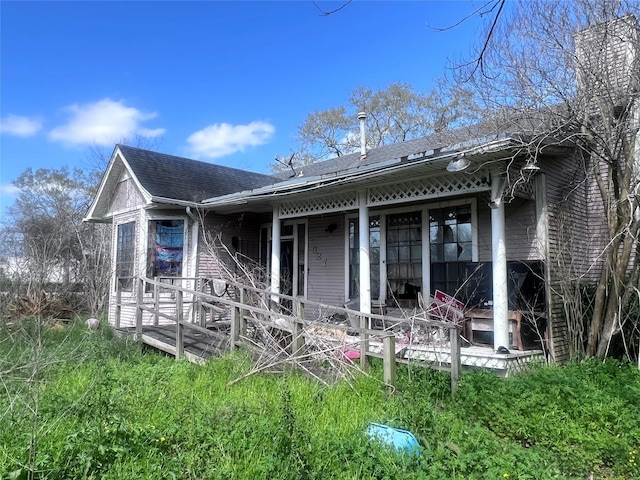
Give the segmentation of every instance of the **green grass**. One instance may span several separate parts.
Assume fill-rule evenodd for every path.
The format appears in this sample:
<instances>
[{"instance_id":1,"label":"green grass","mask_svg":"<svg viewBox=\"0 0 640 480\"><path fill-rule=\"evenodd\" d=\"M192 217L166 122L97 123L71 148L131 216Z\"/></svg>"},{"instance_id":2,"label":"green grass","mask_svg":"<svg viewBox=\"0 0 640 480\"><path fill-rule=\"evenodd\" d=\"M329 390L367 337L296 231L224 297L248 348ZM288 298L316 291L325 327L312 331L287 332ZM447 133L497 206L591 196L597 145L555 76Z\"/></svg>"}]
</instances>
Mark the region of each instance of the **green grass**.
<instances>
[{"instance_id":1,"label":"green grass","mask_svg":"<svg viewBox=\"0 0 640 480\"><path fill-rule=\"evenodd\" d=\"M389 395L380 381L380 365L373 364L371 377L361 376L352 386L342 383L327 387L296 373L254 375L229 386L229 382L250 370L250 361L241 353L231 354L200 367L141 349L139 345L118 340L107 327L91 333L80 322L62 329L43 327L36 321L24 321L20 327L0 327L0 478L94 479L370 479L583 479L593 471L594 478L623 479L640 478L640 373L631 366L614 361L591 361L559 367L540 367L514 378L501 379L484 372L463 375L456 396L450 395L448 375L414 367L399 369L398 391ZM371 421L411 430L419 439L423 450L418 457L399 453L369 440L364 432Z\"/></svg>"}]
</instances>

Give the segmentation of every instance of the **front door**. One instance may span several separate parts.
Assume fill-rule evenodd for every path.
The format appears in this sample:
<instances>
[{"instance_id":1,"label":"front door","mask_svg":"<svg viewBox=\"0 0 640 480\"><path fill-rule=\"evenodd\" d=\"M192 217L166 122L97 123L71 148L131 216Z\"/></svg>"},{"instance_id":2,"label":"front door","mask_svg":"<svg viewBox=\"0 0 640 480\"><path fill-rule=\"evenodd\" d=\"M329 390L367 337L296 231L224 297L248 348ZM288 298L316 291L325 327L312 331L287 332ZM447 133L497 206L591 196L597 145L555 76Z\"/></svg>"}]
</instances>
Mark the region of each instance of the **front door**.
<instances>
[{"instance_id":1,"label":"front door","mask_svg":"<svg viewBox=\"0 0 640 480\"><path fill-rule=\"evenodd\" d=\"M280 292L287 295L294 296L306 297L306 287L307 241L307 222L291 223L287 222L282 225L281 230L280 257ZM271 237L271 227L266 225L262 227L261 238L261 264L266 266L268 272L271 270L270 254L272 238Z\"/></svg>"}]
</instances>

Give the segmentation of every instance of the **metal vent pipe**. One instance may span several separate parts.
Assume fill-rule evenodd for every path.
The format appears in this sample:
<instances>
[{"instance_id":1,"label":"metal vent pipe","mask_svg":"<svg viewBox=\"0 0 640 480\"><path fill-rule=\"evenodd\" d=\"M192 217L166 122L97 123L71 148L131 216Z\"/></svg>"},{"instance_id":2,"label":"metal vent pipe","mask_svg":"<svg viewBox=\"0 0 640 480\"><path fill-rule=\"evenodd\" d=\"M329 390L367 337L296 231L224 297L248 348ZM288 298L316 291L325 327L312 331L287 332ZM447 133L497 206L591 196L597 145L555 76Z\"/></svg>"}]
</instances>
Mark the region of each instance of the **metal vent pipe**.
<instances>
[{"instance_id":1,"label":"metal vent pipe","mask_svg":"<svg viewBox=\"0 0 640 480\"><path fill-rule=\"evenodd\" d=\"M360 131L361 153L361 158L365 158L367 153L366 146L366 142L365 121L367 117L366 112L360 112L357 117L360 123Z\"/></svg>"}]
</instances>

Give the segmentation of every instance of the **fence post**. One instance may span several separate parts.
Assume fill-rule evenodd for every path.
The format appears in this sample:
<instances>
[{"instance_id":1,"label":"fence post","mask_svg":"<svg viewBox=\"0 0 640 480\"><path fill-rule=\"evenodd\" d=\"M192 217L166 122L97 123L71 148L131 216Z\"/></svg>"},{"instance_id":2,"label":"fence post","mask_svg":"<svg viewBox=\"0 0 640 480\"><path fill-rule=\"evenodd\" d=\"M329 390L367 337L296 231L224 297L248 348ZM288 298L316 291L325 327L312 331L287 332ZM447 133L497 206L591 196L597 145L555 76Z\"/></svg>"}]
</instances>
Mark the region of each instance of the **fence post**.
<instances>
[{"instance_id":1,"label":"fence post","mask_svg":"<svg viewBox=\"0 0 640 480\"><path fill-rule=\"evenodd\" d=\"M142 334L142 328L143 306L144 300L143 296L144 292L144 285L142 277L136 277L136 335L139 340Z\"/></svg>"},{"instance_id":2,"label":"fence post","mask_svg":"<svg viewBox=\"0 0 640 480\"><path fill-rule=\"evenodd\" d=\"M360 366L362 370L366 369L367 365L367 356L369 348L369 336L366 332L366 328L367 328L365 315L361 311L359 315L360 323L359 329L360 345Z\"/></svg>"},{"instance_id":3,"label":"fence post","mask_svg":"<svg viewBox=\"0 0 640 480\"><path fill-rule=\"evenodd\" d=\"M396 382L396 369L395 346L395 335L388 335L383 338L383 375L385 384L395 388Z\"/></svg>"},{"instance_id":4,"label":"fence post","mask_svg":"<svg viewBox=\"0 0 640 480\"><path fill-rule=\"evenodd\" d=\"M460 330L460 326L456 325L449 330L451 356L450 361L451 383L451 387L452 395L456 391L461 369L461 353Z\"/></svg>"},{"instance_id":5,"label":"fence post","mask_svg":"<svg viewBox=\"0 0 640 480\"><path fill-rule=\"evenodd\" d=\"M116 301L115 310L115 328L120 328L121 319L122 301L122 295L121 282L119 276L116 280L116 298L115 303Z\"/></svg>"},{"instance_id":6,"label":"fence post","mask_svg":"<svg viewBox=\"0 0 640 480\"><path fill-rule=\"evenodd\" d=\"M184 354L184 327L183 318L184 314L183 303L183 293L181 290L177 290L176 293L176 353L175 355L176 359L180 359Z\"/></svg>"},{"instance_id":7,"label":"fence post","mask_svg":"<svg viewBox=\"0 0 640 480\"><path fill-rule=\"evenodd\" d=\"M304 305L298 298L295 302L295 314L293 320L293 326L292 324L293 331L291 347L291 353L294 357L302 353L302 350L304 346L303 325L302 323L304 316Z\"/></svg>"},{"instance_id":8,"label":"fence post","mask_svg":"<svg viewBox=\"0 0 640 480\"><path fill-rule=\"evenodd\" d=\"M202 303L202 293L204 293L205 286L204 279L200 278L195 280L193 284L197 286L196 291L196 302L195 311L198 318L199 325L202 327L206 327L206 312L204 307Z\"/></svg>"},{"instance_id":9,"label":"fence post","mask_svg":"<svg viewBox=\"0 0 640 480\"><path fill-rule=\"evenodd\" d=\"M240 310L235 304L231 310L231 331L230 346L230 350L234 350L237 346L237 342L239 341L240 319Z\"/></svg>"},{"instance_id":10,"label":"fence post","mask_svg":"<svg viewBox=\"0 0 640 480\"><path fill-rule=\"evenodd\" d=\"M158 279L157 275L154 279L153 291L154 299L154 324L155 326L159 325L159 310L160 306L159 297L159 288Z\"/></svg>"},{"instance_id":11,"label":"fence post","mask_svg":"<svg viewBox=\"0 0 640 480\"><path fill-rule=\"evenodd\" d=\"M247 325L246 318L248 314L247 310L243 308L239 309L238 330L238 336L246 336L246 329ZM243 306L248 304L248 293L246 289L242 286L240 286L239 301Z\"/></svg>"}]
</instances>

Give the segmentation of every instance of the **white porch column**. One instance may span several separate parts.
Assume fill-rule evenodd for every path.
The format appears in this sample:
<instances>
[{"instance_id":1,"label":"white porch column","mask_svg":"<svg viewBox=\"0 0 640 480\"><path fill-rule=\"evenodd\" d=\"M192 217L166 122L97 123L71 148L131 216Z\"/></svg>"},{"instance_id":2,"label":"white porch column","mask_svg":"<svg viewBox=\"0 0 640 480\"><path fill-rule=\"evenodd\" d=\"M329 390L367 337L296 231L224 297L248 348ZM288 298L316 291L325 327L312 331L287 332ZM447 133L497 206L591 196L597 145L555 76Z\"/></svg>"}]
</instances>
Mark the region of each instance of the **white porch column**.
<instances>
[{"instance_id":1,"label":"white porch column","mask_svg":"<svg viewBox=\"0 0 640 480\"><path fill-rule=\"evenodd\" d=\"M504 204L502 200L505 180L499 171L493 171L491 177L491 185L492 189L491 202L492 250L493 310L494 334L494 348L497 349L501 346L509 348L508 313L508 301L507 268L505 238L505 213Z\"/></svg>"},{"instance_id":2,"label":"white porch column","mask_svg":"<svg viewBox=\"0 0 640 480\"><path fill-rule=\"evenodd\" d=\"M359 295L360 311L367 314L371 313L371 293L370 270L370 241L369 218L369 210L367 204L367 195L365 190L359 193Z\"/></svg>"},{"instance_id":3,"label":"white porch column","mask_svg":"<svg viewBox=\"0 0 640 480\"><path fill-rule=\"evenodd\" d=\"M273 207L272 231L271 254L271 292L276 294L280 293L280 267L281 245L281 230L278 206ZM279 301L278 297L273 297L273 301Z\"/></svg>"}]
</instances>

